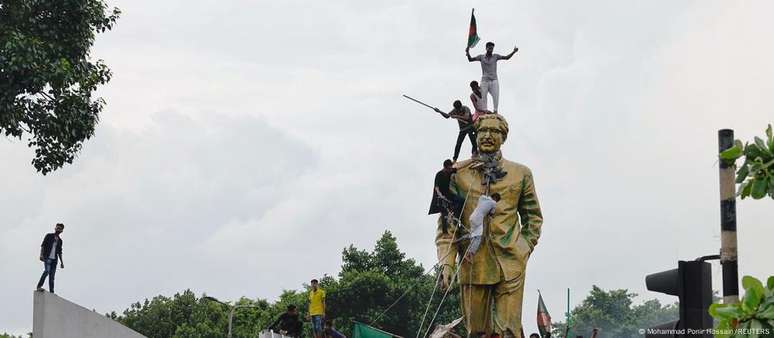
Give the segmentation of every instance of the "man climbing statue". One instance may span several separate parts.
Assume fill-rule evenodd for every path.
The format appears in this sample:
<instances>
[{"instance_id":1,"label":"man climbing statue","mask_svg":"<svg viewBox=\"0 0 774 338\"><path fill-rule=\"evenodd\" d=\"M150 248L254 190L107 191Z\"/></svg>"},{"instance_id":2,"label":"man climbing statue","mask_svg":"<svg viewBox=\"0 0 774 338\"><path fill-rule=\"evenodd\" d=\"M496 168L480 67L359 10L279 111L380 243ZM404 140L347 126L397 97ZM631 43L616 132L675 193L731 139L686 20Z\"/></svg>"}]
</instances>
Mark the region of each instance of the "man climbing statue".
<instances>
[{"instance_id":1,"label":"man climbing statue","mask_svg":"<svg viewBox=\"0 0 774 338\"><path fill-rule=\"evenodd\" d=\"M540 236L543 220L530 169L524 165L506 160L502 156L500 149L508 135L509 128L505 118L497 114L481 115L475 124L479 156L470 160L458 162L455 166L457 170L451 181L452 190L456 191L468 201L462 210L461 227L453 223L445 234L439 219L435 243L439 260L443 264L441 283L444 288L450 287L455 275L459 281L462 310L469 338L474 332L497 333L506 338L520 337L522 329L521 318L524 282L527 261ZM463 238L473 226L470 220L482 195L491 196L496 194L500 197L493 207L493 211L485 213L479 249L467 260L457 256L466 252L470 241ZM489 205L487 209L492 207L492 202L484 198Z\"/></svg>"},{"instance_id":2,"label":"man climbing statue","mask_svg":"<svg viewBox=\"0 0 774 338\"><path fill-rule=\"evenodd\" d=\"M493 51L495 44L492 42L486 42L486 53L472 58L469 51L469 47L465 49L466 55L469 62L480 61L482 72L482 76L480 85L483 103L483 107L487 107L487 94L492 95L493 105L493 112L498 113L499 97L499 86L497 74L497 60L508 60L519 50L516 46L510 54L503 56L498 54L494 54Z\"/></svg>"},{"instance_id":3,"label":"man climbing statue","mask_svg":"<svg viewBox=\"0 0 774 338\"><path fill-rule=\"evenodd\" d=\"M443 163L443 168L437 172L435 178L432 198L428 214L430 215L440 213L442 225L441 226L443 232L446 233L448 228L448 224L453 223L453 219L458 218L460 209L465 202L458 195L450 190L450 184L451 178L457 170L453 168L453 162L447 158Z\"/></svg>"}]
</instances>

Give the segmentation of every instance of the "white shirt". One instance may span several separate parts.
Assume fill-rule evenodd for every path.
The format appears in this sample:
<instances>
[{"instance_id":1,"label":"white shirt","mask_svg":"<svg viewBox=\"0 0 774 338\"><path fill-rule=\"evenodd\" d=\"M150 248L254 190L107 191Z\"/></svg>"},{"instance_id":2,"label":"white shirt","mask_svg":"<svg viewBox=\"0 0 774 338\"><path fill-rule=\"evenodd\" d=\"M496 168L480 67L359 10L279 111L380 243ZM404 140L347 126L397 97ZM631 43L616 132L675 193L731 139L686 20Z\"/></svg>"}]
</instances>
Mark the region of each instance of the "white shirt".
<instances>
[{"instance_id":1,"label":"white shirt","mask_svg":"<svg viewBox=\"0 0 774 338\"><path fill-rule=\"evenodd\" d=\"M497 202L490 197L482 194L479 198L478 203L476 207L472 213L469 218L471 225L471 237L477 236L481 236L483 232L484 217L490 214L494 211Z\"/></svg>"},{"instance_id":2,"label":"white shirt","mask_svg":"<svg viewBox=\"0 0 774 338\"><path fill-rule=\"evenodd\" d=\"M482 81L497 81L497 61L504 58L501 55L493 53L489 58L484 54L479 55L471 59L480 61L482 70Z\"/></svg>"},{"instance_id":3,"label":"white shirt","mask_svg":"<svg viewBox=\"0 0 774 338\"><path fill-rule=\"evenodd\" d=\"M56 253L58 242L58 241L55 237L55 239L53 242L50 254L48 258L51 259L56 259Z\"/></svg>"}]
</instances>

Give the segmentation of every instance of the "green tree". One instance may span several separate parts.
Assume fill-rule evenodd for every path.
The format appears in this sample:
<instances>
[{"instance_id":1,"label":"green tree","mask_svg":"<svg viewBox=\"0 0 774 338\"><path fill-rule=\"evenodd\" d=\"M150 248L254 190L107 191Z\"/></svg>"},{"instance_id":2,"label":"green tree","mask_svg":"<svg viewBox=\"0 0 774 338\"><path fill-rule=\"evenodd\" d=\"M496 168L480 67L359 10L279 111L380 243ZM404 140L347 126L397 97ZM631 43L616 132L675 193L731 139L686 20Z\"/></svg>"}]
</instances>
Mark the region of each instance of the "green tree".
<instances>
[{"instance_id":1,"label":"green tree","mask_svg":"<svg viewBox=\"0 0 774 338\"><path fill-rule=\"evenodd\" d=\"M396 238L389 232L384 232L371 253L351 246L344 249L342 255L342 268L338 278L327 275L319 279L321 287L326 290L326 315L344 333L350 333L353 319L405 337L412 337L416 335L426 308L428 312L422 331L426 330L436 310L440 309L435 323L447 323L460 316L458 295L456 290L450 290L443 304L439 309L439 299L444 295L440 290L434 290L435 278L425 273L424 268L399 250ZM189 289L170 298L161 296L133 304L121 314L112 313L108 316L149 337L174 337L178 338L199 337L226 337L229 308L221 304L196 297ZM301 315L308 314L308 297L309 285L304 285L302 290L285 290L274 304L261 300L239 299L236 304L257 306L253 308L240 308L234 318L233 337L253 337L281 314L289 304L296 305ZM304 323L305 336L311 336L310 323ZM434 302L428 307L428 302L435 291Z\"/></svg>"},{"instance_id":2,"label":"green tree","mask_svg":"<svg viewBox=\"0 0 774 338\"><path fill-rule=\"evenodd\" d=\"M35 148L34 167L44 175L73 161L84 141L92 136L104 104L103 99L92 97L98 86L110 81L111 73L102 60L91 61L90 52L96 34L111 29L121 12L116 7L110 11L102 0L5 0L0 3L0 131L7 136L18 138L28 136L28 146Z\"/></svg>"},{"instance_id":3,"label":"green tree","mask_svg":"<svg viewBox=\"0 0 774 338\"><path fill-rule=\"evenodd\" d=\"M719 154L720 160L728 163L732 163L741 157L745 157L744 161L737 170L736 183L739 184L738 193L743 200L749 196L755 199L761 199L767 196L774 200L774 134L771 123L765 131L766 137L763 139L755 136L753 142L748 142L744 144L739 140L735 140L735 145Z\"/></svg>"},{"instance_id":4,"label":"green tree","mask_svg":"<svg viewBox=\"0 0 774 338\"><path fill-rule=\"evenodd\" d=\"M634 299L637 295L624 289L606 291L594 285L589 294L582 302L571 311L572 335L590 335L593 328L600 328L598 338L618 338L641 337L638 330L679 319L679 310L677 303L664 306L655 298L638 305L633 304ZM558 337L564 336L566 325L560 322L554 324L553 336Z\"/></svg>"},{"instance_id":5,"label":"green tree","mask_svg":"<svg viewBox=\"0 0 774 338\"><path fill-rule=\"evenodd\" d=\"M107 316L146 336L153 338L157 337L162 338L226 337L228 326L228 316L230 308L222 304L202 298L197 298L193 292L187 290L182 293L175 294L172 298L158 296L140 303L133 304L120 315L113 312ZM233 337L253 337L268 324L272 317L270 304L264 300L253 300L242 298L235 304L255 306L237 309L233 322Z\"/></svg>"},{"instance_id":6,"label":"green tree","mask_svg":"<svg viewBox=\"0 0 774 338\"><path fill-rule=\"evenodd\" d=\"M351 330L353 319L405 337L415 336L420 325L435 285L435 276L426 274L424 268L412 259L407 259L398 247L396 238L387 230L377 242L373 251L369 252L350 246L342 251L342 270L337 281L332 279L326 285L321 281L322 285L328 290L328 299L329 315L337 319L335 324L347 332ZM435 323L446 323L460 316L458 294L456 290L451 290L441 306ZM424 332L439 305L439 301L443 294L440 290L435 290L434 302L430 305L422 330Z\"/></svg>"},{"instance_id":7,"label":"green tree","mask_svg":"<svg viewBox=\"0 0 774 338\"><path fill-rule=\"evenodd\" d=\"M19 336L11 335L7 333L2 333L1 335L0 333L0 338L24 338L23 336ZM32 337L32 333L28 334L29 337Z\"/></svg>"}]
</instances>

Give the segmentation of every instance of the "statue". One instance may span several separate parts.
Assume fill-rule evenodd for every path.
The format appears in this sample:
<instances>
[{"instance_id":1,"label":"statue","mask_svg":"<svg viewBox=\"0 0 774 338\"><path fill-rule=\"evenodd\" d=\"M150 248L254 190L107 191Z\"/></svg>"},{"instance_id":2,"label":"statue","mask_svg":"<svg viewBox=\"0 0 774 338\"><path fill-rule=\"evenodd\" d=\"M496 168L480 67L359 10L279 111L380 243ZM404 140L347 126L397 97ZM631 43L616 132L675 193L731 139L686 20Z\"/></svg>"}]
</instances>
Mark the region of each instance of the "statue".
<instances>
[{"instance_id":1,"label":"statue","mask_svg":"<svg viewBox=\"0 0 774 338\"><path fill-rule=\"evenodd\" d=\"M455 163L457 170L451 181L451 188L465 200L460 222L451 226L445 234L439 226L436 237L437 254L443 267L441 283L444 288L450 287L453 278L457 276L460 285L461 307L469 337L475 332L498 333L504 337L521 337L521 320L523 291L527 261L540 236L543 219L534 187L532 173L528 167L502 158L500 148L508 134L508 125L503 116L496 114L487 114L480 117L475 124L479 157ZM476 208L481 195L491 196L496 194L500 197L491 213L486 216L479 249L469 258L463 258L470 241L467 235L471 228L470 216ZM454 269L459 263L459 270Z\"/></svg>"}]
</instances>

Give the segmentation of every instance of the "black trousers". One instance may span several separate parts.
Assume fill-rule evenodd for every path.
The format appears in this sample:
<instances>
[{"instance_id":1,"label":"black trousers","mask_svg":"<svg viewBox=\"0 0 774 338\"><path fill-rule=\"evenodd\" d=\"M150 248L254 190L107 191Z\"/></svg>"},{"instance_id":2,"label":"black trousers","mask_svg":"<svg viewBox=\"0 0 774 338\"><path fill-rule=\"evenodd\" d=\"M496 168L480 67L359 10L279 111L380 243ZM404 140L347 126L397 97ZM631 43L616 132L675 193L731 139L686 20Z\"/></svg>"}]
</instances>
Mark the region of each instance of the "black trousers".
<instances>
[{"instance_id":1,"label":"black trousers","mask_svg":"<svg viewBox=\"0 0 774 338\"><path fill-rule=\"evenodd\" d=\"M456 219L461 216L461 209L465 201L464 199L454 193L450 193L448 197L449 201L443 200L440 202L442 207L441 212L442 230L444 234L448 233L448 218L450 211Z\"/></svg>"},{"instance_id":2,"label":"black trousers","mask_svg":"<svg viewBox=\"0 0 774 338\"><path fill-rule=\"evenodd\" d=\"M461 146L463 142L466 135L467 135L470 141L472 149L472 154L476 154L477 152L476 136L475 133L471 128L466 130L460 130L456 141L453 159L455 161L457 160L460 152Z\"/></svg>"},{"instance_id":3,"label":"black trousers","mask_svg":"<svg viewBox=\"0 0 774 338\"><path fill-rule=\"evenodd\" d=\"M36 288L41 288L43 285L46 278L48 276L49 287L49 291L54 294L54 286L55 276L58 260L56 259L52 259L46 258L44 261L44 271L40 278Z\"/></svg>"}]
</instances>

